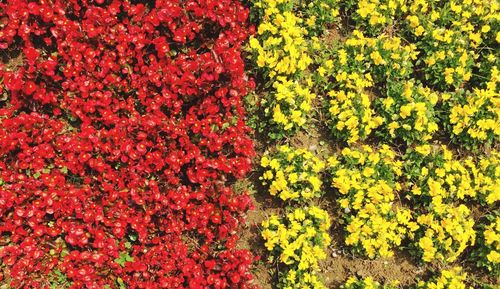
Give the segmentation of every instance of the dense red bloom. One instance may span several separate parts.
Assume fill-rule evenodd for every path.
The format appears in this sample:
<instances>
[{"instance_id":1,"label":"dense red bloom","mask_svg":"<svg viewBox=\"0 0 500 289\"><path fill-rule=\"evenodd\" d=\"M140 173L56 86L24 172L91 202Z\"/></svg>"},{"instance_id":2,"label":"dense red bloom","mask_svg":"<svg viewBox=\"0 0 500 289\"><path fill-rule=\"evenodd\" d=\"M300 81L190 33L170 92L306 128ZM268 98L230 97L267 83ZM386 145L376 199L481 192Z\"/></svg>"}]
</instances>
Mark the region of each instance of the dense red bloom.
<instances>
[{"instance_id":1,"label":"dense red bloom","mask_svg":"<svg viewBox=\"0 0 500 289\"><path fill-rule=\"evenodd\" d=\"M57 274L64 274L73 288L119 288L122 283L131 288L250 288L252 256L248 251L236 249L238 227L252 203L244 193L231 191L228 182L243 177L250 169L254 152L241 99L251 85L244 74L241 44L248 38L247 11L238 0L158 0L154 1L82 0L62 0L46 1L8 0L0 3L0 53L10 56L8 62L0 65L0 250L0 282L6 273L14 288L48 288Z\"/></svg>"}]
</instances>

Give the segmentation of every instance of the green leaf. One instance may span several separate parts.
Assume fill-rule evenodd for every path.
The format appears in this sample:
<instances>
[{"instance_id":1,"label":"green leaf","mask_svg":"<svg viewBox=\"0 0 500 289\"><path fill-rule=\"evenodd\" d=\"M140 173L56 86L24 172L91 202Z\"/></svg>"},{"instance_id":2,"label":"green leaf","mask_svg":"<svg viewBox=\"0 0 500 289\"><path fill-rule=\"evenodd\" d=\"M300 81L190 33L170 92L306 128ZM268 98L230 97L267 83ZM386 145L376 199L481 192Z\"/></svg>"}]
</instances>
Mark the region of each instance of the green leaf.
<instances>
[{"instance_id":1,"label":"green leaf","mask_svg":"<svg viewBox=\"0 0 500 289\"><path fill-rule=\"evenodd\" d=\"M117 279L118 280L116 280L120 289L125 289L126 287L123 281L119 276Z\"/></svg>"},{"instance_id":2,"label":"green leaf","mask_svg":"<svg viewBox=\"0 0 500 289\"><path fill-rule=\"evenodd\" d=\"M37 171L34 175L33 173L33 177L36 179L37 179L42 175L38 172Z\"/></svg>"},{"instance_id":3,"label":"green leaf","mask_svg":"<svg viewBox=\"0 0 500 289\"><path fill-rule=\"evenodd\" d=\"M138 238L137 234L131 234L129 235L128 236L131 241L136 241Z\"/></svg>"},{"instance_id":4,"label":"green leaf","mask_svg":"<svg viewBox=\"0 0 500 289\"><path fill-rule=\"evenodd\" d=\"M115 259L115 262L119 264L120 266L124 267L126 262L130 262L134 261L134 258L130 256L127 252L121 252L119 258Z\"/></svg>"},{"instance_id":5,"label":"green leaf","mask_svg":"<svg viewBox=\"0 0 500 289\"><path fill-rule=\"evenodd\" d=\"M60 170L63 174L67 174L68 172L68 168L65 166L60 169Z\"/></svg>"},{"instance_id":6,"label":"green leaf","mask_svg":"<svg viewBox=\"0 0 500 289\"><path fill-rule=\"evenodd\" d=\"M72 284L68 280L67 276L58 269L56 269L52 272L51 272L49 276L50 288L53 289L67 288Z\"/></svg>"}]
</instances>

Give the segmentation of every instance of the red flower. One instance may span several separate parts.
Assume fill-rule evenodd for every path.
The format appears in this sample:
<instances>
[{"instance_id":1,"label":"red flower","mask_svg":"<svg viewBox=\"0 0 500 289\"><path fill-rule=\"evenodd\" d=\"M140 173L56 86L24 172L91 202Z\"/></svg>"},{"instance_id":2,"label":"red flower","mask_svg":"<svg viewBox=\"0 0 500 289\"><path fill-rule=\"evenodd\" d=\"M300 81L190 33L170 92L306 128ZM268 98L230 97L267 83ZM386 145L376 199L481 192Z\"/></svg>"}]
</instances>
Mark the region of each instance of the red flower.
<instances>
[{"instance_id":1,"label":"red flower","mask_svg":"<svg viewBox=\"0 0 500 289\"><path fill-rule=\"evenodd\" d=\"M244 74L244 62L240 54L241 43L246 40L248 10L237 0L210 1L202 0L157 0L154 5L115 0L47 1L8 0L0 3L0 50L9 49L20 51L19 66L12 70L0 65L0 91L7 95L6 105L1 107L0 151L0 233L7 238L7 245L0 248L0 258L8 269L11 287L43 288L46 278L58 270L72 283L72 288L102 288L106 285L116 288L118 278L132 288L245 288L252 277L248 272L253 259L249 252L236 250L237 231L245 212L252 207L249 197L225 187L226 180L243 177L250 169L254 151L249 129L244 122L242 99L250 85ZM218 248L221 244L226 248L221 252Z\"/></svg>"}]
</instances>

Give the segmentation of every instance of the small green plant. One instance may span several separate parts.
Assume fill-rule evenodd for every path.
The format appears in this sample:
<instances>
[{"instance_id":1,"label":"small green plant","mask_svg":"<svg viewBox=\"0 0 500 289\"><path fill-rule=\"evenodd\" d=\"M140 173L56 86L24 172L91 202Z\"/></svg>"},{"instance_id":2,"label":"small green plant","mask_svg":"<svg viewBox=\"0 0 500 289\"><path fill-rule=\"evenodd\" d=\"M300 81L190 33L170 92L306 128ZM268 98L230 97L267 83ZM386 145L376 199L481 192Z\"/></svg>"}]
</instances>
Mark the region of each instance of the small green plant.
<instances>
[{"instance_id":1,"label":"small green plant","mask_svg":"<svg viewBox=\"0 0 500 289\"><path fill-rule=\"evenodd\" d=\"M133 262L134 260L134 258L129 255L128 252L120 252L119 258L116 258L114 261L120 265L120 266L125 267L125 263L128 262Z\"/></svg>"},{"instance_id":2,"label":"small green plant","mask_svg":"<svg viewBox=\"0 0 500 289\"><path fill-rule=\"evenodd\" d=\"M70 287L72 283L68 280L67 276L58 269L52 271L49 275L49 277L50 289L55 289L68 288Z\"/></svg>"}]
</instances>

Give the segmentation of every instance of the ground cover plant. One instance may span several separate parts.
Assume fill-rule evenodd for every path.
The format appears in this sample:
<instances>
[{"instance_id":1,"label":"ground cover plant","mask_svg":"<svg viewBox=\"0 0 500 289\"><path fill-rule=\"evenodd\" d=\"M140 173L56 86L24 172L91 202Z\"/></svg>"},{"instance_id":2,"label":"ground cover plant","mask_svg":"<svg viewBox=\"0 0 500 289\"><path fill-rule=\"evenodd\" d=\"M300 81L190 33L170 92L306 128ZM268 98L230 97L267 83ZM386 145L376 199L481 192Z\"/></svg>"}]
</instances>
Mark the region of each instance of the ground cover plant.
<instances>
[{"instance_id":1,"label":"ground cover plant","mask_svg":"<svg viewBox=\"0 0 500 289\"><path fill-rule=\"evenodd\" d=\"M497 0L313 0L66 0L0 0L0 288L265 288L294 289L351 288L497 288L500 281L500 170L499 161L500 107L499 83L500 6Z\"/></svg>"},{"instance_id":2,"label":"ground cover plant","mask_svg":"<svg viewBox=\"0 0 500 289\"><path fill-rule=\"evenodd\" d=\"M257 20L256 33L250 37L248 48L252 62L250 68L256 78L256 92L247 99L252 116L249 123L255 128L262 144L261 168L258 172L264 182L263 190L281 199L277 207L285 217L304 204L321 207L330 214L332 244L323 248L330 255L317 275L321 285L293 286L278 277L294 271L281 256L283 252L269 246L268 261L279 268L273 272L277 288L493 288L499 283L497 233L500 169L498 165L499 110L498 69L500 35L499 26L499 5L497 1L397 1L393 0L329 1L251 0L251 16ZM296 160L295 150L324 162L325 168L311 174L310 165ZM263 239L270 240L269 225L277 216L263 217ZM284 234L290 245L303 237L299 234ZM312 190L305 177L319 178L317 190ZM406 269L407 274L393 272Z\"/></svg>"},{"instance_id":3,"label":"ground cover plant","mask_svg":"<svg viewBox=\"0 0 500 289\"><path fill-rule=\"evenodd\" d=\"M248 38L248 9L237 1L23 1L13 0L0 3L0 49L3 59L0 69L0 282L18 288L250 288L250 267L254 257L249 251L236 248L238 226L252 203L244 192L234 192L229 185L230 180L241 178L249 171L254 151L244 120L242 98L253 85L245 75L240 45Z\"/></svg>"}]
</instances>

